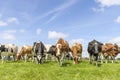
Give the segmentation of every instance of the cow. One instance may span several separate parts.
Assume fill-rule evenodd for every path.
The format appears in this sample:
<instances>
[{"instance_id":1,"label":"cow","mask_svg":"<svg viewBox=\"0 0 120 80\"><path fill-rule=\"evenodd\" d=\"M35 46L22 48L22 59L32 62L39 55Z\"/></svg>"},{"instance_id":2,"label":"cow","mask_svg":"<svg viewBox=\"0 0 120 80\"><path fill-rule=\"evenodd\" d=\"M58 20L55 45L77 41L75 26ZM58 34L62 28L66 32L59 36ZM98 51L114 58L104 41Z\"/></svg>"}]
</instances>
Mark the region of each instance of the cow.
<instances>
[{"instance_id":1,"label":"cow","mask_svg":"<svg viewBox=\"0 0 120 80\"><path fill-rule=\"evenodd\" d=\"M72 48L71 46L71 50L73 58L75 64L78 64L78 60L79 58L82 59L82 44L77 43L73 43Z\"/></svg>"},{"instance_id":2,"label":"cow","mask_svg":"<svg viewBox=\"0 0 120 80\"><path fill-rule=\"evenodd\" d=\"M109 43L105 43L102 47L102 51L101 55L102 57L102 61L101 61L103 64L103 60L106 59L106 64L108 62L109 58L112 59L112 63L114 63L115 58L118 54L119 52L120 54L120 47L116 44Z\"/></svg>"},{"instance_id":3,"label":"cow","mask_svg":"<svg viewBox=\"0 0 120 80\"><path fill-rule=\"evenodd\" d=\"M55 60L55 45L45 45L46 48L45 53L45 59L46 61L51 60Z\"/></svg>"},{"instance_id":4,"label":"cow","mask_svg":"<svg viewBox=\"0 0 120 80\"><path fill-rule=\"evenodd\" d=\"M56 54L55 55L58 61L60 66L62 66L62 64L63 66L62 61L67 54L68 56L68 54L70 50L70 48L68 42L63 39L64 38L59 38L58 41L57 40L55 47L56 45L56 50L55 48Z\"/></svg>"},{"instance_id":5,"label":"cow","mask_svg":"<svg viewBox=\"0 0 120 80\"><path fill-rule=\"evenodd\" d=\"M34 54L34 58L36 58L37 63L40 64L42 63L43 59L45 56L44 52L46 49L45 45L41 42L43 41L37 41L39 42L34 42L33 47L32 49Z\"/></svg>"},{"instance_id":6,"label":"cow","mask_svg":"<svg viewBox=\"0 0 120 80\"><path fill-rule=\"evenodd\" d=\"M24 58L26 63L27 59L27 57L32 57L32 46L27 45L23 45L20 51L20 52L16 57L16 61L20 60L20 58Z\"/></svg>"},{"instance_id":7,"label":"cow","mask_svg":"<svg viewBox=\"0 0 120 80\"><path fill-rule=\"evenodd\" d=\"M92 40L92 41L88 43L88 47L87 50L89 54L90 63L93 63L93 58L97 67L98 65L98 59L99 55L102 50L102 47L103 43L99 42L96 40Z\"/></svg>"},{"instance_id":8,"label":"cow","mask_svg":"<svg viewBox=\"0 0 120 80\"><path fill-rule=\"evenodd\" d=\"M3 63L6 56L9 60L10 56L12 56L15 62L15 58L17 54L18 50L18 46L16 44L12 44L8 43L9 44L1 44L0 49L1 54L2 62Z\"/></svg>"}]
</instances>

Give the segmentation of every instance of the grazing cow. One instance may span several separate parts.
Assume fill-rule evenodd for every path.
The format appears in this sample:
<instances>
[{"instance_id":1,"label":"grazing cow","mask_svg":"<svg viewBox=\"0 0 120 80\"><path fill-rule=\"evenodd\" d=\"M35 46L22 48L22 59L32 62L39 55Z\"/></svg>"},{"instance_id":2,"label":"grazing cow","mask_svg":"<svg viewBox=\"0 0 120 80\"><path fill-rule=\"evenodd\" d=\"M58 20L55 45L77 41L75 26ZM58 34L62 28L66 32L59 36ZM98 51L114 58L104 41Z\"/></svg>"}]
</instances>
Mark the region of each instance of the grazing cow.
<instances>
[{"instance_id":1,"label":"grazing cow","mask_svg":"<svg viewBox=\"0 0 120 80\"><path fill-rule=\"evenodd\" d=\"M34 42L33 46L33 50L34 56L37 60L38 65L39 64L42 63L43 57L45 57L44 50L46 50L45 46L44 45L41 41L37 42Z\"/></svg>"},{"instance_id":2,"label":"grazing cow","mask_svg":"<svg viewBox=\"0 0 120 80\"><path fill-rule=\"evenodd\" d=\"M104 58L105 59L107 59L106 62L106 64L110 56L111 60L112 58L112 63L114 63L115 58L118 54L119 52L120 54L120 48L117 44L107 43L102 46L102 51L101 55L103 59L102 59L102 63Z\"/></svg>"},{"instance_id":3,"label":"grazing cow","mask_svg":"<svg viewBox=\"0 0 120 80\"><path fill-rule=\"evenodd\" d=\"M23 46L22 47L19 54L16 56L16 60L18 61L21 57L25 59L25 63L27 61L27 57L32 57L32 46L25 45Z\"/></svg>"},{"instance_id":4,"label":"grazing cow","mask_svg":"<svg viewBox=\"0 0 120 80\"><path fill-rule=\"evenodd\" d=\"M46 48L45 53L46 58L45 56L45 58L47 62L48 58L51 60L56 60L54 59L55 53L55 45L45 45Z\"/></svg>"},{"instance_id":5,"label":"grazing cow","mask_svg":"<svg viewBox=\"0 0 120 80\"><path fill-rule=\"evenodd\" d=\"M92 61L93 57L96 63L96 66L98 66L98 59L99 53L100 53L102 49L102 45L104 45L102 43L95 40L94 40L90 42L89 42L88 46L88 50L87 48L89 54L90 62L91 64L93 60Z\"/></svg>"},{"instance_id":6,"label":"grazing cow","mask_svg":"<svg viewBox=\"0 0 120 80\"><path fill-rule=\"evenodd\" d=\"M0 47L1 54L2 60L2 64L4 61L5 57L10 58L11 55L14 59L15 62L15 58L18 51L18 46L14 44L2 44Z\"/></svg>"},{"instance_id":7,"label":"grazing cow","mask_svg":"<svg viewBox=\"0 0 120 80\"><path fill-rule=\"evenodd\" d=\"M82 56L82 45L78 43L74 43L71 48L71 50L73 58L75 64L78 64L78 59L80 58L81 60Z\"/></svg>"},{"instance_id":8,"label":"grazing cow","mask_svg":"<svg viewBox=\"0 0 120 80\"><path fill-rule=\"evenodd\" d=\"M61 67L62 65L62 60L64 59L65 55L67 55L70 50L68 42L61 38L57 41L56 46L56 51L55 49L56 53L55 55L60 65Z\"/></svg>"}]
</instances>

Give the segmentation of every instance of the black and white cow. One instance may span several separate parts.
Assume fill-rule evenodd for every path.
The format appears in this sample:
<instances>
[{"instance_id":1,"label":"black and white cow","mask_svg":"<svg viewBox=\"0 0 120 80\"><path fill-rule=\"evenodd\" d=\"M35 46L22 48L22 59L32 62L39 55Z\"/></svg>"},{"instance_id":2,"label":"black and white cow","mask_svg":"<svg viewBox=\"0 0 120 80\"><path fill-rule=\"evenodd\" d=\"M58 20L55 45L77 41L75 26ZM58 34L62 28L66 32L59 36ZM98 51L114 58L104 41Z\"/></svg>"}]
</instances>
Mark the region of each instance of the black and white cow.
<instances>
[{"instance_id":1,"label":"black and white cow","mask_svg":"<svg viewBox=\"0 0 120 80\"><path fill-rule=\"evenodd\" d=\"M2 61L3 64L5 58L7 57L8 60L10 56L12 56L15 62L15 58L18 51L18 46L14 44L2 44L0 45L0 49Z\"/></svg>"},{"instance_id":2,"label":"black and white cow","mask_svg":"<svg viewBox=\"0 0 120 80\"><path fill-rule=\"evenodd\" d=\"M45 59L46 61L50 60L54 61L55 59L55 50L56 46L54 45L46 44L45 47L46 47L45 54Z\"/></svg>"},{"instance_id":3,"label":"black and white cow","mask_svg":"<svg viewBox=\"0 0 120 80\"><path fill-rule=\"evenodd\" d=\"M98 58L99 54L102 50L102 46L103 44L102 43L95 40L94 40L90 42L89 42L88 46L88 50L87 48L89 54L90 62L91 64L94 60L96 62L96 66L98 66Z\"/></svg>"},{"instance_id":4,"label":"black and white cow","mask_svg":"<svg viewBox=\"0 0 120 80\"><path fill-rule=\"evenodd\" d=\"M42 63L43 57L45 57L44 50L46 50L45 46L44 45L41 41L37 41L39 42L34 42L33 46L33 50L34 56L35 57L38 64Z\"/></svg>"}]
</instances>

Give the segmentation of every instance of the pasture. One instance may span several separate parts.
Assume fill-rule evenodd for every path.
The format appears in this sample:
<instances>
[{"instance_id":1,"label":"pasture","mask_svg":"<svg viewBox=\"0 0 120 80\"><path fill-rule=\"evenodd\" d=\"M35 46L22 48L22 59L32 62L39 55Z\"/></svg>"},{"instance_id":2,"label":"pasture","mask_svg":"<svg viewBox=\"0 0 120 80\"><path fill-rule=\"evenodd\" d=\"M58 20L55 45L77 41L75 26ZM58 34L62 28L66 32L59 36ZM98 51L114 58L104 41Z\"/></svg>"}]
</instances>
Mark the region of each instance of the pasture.
<instances>
[{"instance_id":1,"label":"pasture","mask_svg":"<svg viewBox=\"0 0 120 80\"><path fill-rule=\"evenodd\" d=\"M117 61L119 62L113 64L111 63L105 64L105 63L103 64L99 67L94 66L90 64L89 63L88 61L84 60L83 59L82 63L76 64L78 65L73 64L73 61L64 61L64 63L65 63L63 67L60 67L56 61L43 63L44 64L39 64L39 65L34 62L35 63L30 62L26 62L26 63L23 61L16 62L8 61L7 62L2 64L1 60L0 63L0 80L119 80L120 78L120 61Z\"/></svg>"}]
</instances>

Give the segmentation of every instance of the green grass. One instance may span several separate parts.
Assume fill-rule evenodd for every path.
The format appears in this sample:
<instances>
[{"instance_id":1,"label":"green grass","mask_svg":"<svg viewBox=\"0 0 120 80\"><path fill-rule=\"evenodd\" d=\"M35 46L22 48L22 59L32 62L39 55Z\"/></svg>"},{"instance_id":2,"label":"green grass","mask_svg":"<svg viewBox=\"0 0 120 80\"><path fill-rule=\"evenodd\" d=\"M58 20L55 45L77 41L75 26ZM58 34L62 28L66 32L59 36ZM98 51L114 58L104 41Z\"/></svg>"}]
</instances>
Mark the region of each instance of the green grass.
<instances>
[{"instance_id":1,"label":"green grass","mask_svg":"<svg viewBox=\"0 0 120 80\"><path fill-rule=\"evenodd\" d=\"M90 65L88 61L83 61L83 62L76 65L71 61L65 61L66 65L62 67L60 67L56 61L54 62L47 62L39 65L34 62L35 63L30 62L26 62L26 63L22 61L18 62L12 62L10 61L2 64L0 60L0 80L119 80L120 78L120 65L119 61L118 63L111 64L113 63L104 64L106 63L103 64L99 67L97 67L95 66L91 64Z\"/></svg>"}]
</instances>

